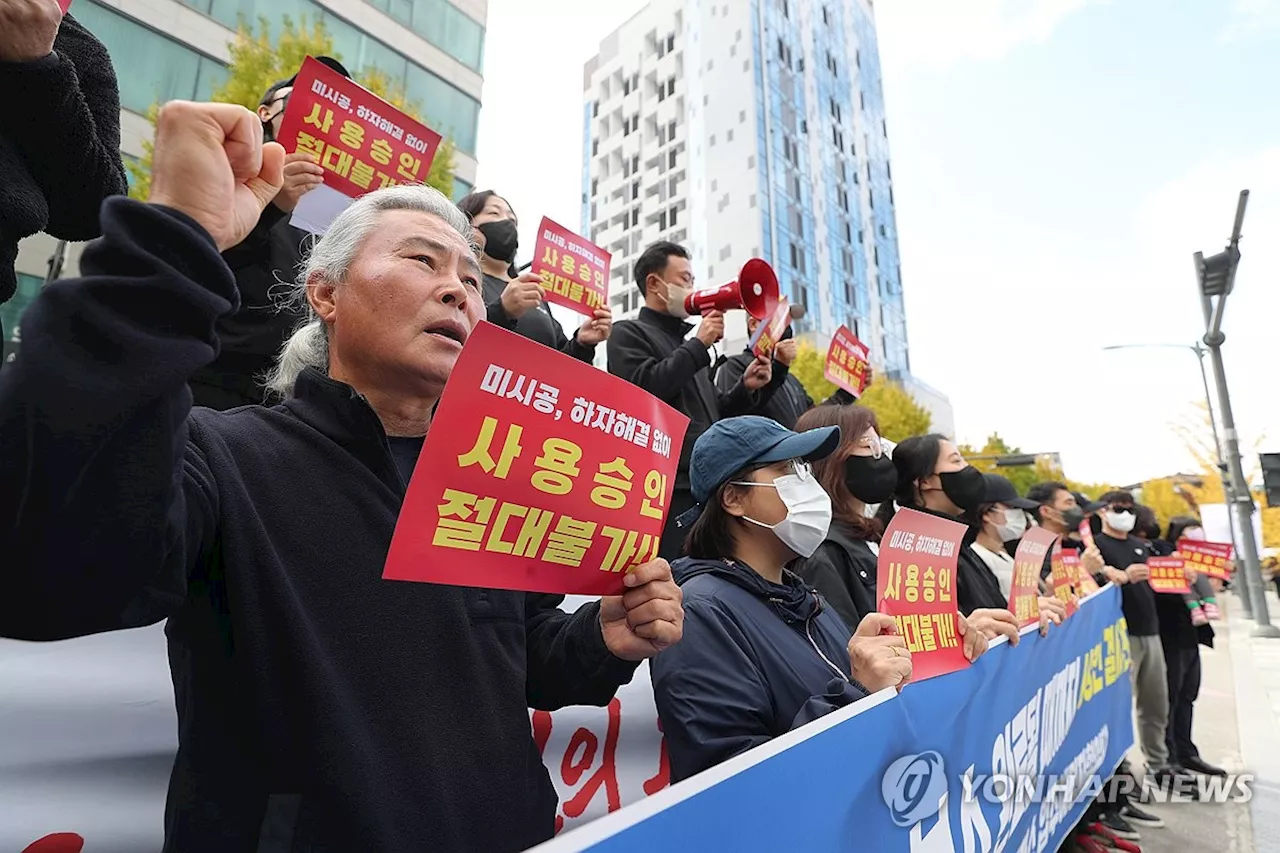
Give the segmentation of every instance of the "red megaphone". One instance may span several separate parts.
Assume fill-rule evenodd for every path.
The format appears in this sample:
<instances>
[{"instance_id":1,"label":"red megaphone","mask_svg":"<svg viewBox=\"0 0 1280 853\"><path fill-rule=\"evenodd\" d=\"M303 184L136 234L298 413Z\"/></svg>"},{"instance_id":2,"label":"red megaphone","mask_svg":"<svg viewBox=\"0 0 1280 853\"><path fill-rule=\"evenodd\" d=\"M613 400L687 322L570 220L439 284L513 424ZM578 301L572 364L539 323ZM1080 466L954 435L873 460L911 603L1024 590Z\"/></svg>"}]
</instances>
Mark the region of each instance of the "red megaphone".
<instances>
[{"instance_id":1,"label":"red megaphone","mask_svg":"<svg viewBox=\"0 0 1280 853\"><path fill-rule=\"evenodd\" d=\"M685 299L684 308L689 315L702 314L711 310L726 311L736 309L743 309L754 318L764 320L778 303L779 289L776 275L768 263L761 259L755 258L747 262L741 270L737 280L717 288L693 292Z\"/></svg>"}]
</instances>

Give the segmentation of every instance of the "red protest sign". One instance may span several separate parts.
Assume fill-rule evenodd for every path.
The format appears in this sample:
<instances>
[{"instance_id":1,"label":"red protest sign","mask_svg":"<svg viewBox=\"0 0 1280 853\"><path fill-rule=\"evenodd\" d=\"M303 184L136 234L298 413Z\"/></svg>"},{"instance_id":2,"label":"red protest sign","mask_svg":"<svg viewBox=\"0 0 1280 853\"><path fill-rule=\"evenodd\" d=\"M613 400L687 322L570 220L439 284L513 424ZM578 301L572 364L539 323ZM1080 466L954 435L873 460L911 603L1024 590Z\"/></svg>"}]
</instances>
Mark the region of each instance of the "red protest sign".
<instances>
[{"instance_id":1,"label":"red protest sign","mask_svg":"<svg viewBox=\"0 0 1280 853\"><path fill-rule=\"evenodd\" d=\"M781 337L791 322L790 305L785 297L781 297L772 314L765 320L760 322L750 340L751 351L758 357L771 355L775 346L781 341Z\"/></svg>"},{"instance_id":2,"label":"red protest sign","mask_svg":"<svg viewBox=\"0 0 1280 853\"><path fill-rule=\"evenodd\" d=\"M1069 576L1075 578L1075 587L1079 596L1089 596L1100 588L1092 576L1084 567L1081 559L1078 555L1064 552L1061 557Z\"/></svg>"},{"instance_id":3,"label":"red protest sign","mask_svg":"<svg viewBox=\"0 0 1280 853\"><path fill-rule=\"evenodd\" d=\"M1018 544L1014 557L1014 570L1009 599L1009 609L1015 616L1020 627L1039 622L1039 583L1042 567L1050 550L1055 545L1058 536L1042 528L1036 527L1027 530Z\"/></svg>"},{"instance_id":4,"label":"red protest sign","mask_svg":"<svg viewBox=\"0 0 1280 853\"><path fill-rule=\"evenodd\" d=\"M688 418L633 385L492 324L482 323L473 331L450 376L404 500L383 575L387 579L569 594L602 595L622 593L624 572L656 557Z\"/></svg>"},{"instance_id":5,"label":"red protest sign","mask_svg":"<svg viewBox=\"0 0 1280 853\"><path fill-rule=\"evenodd\" d=\"M1148 582L1153 591L1164 593L1191 593L1184 572L1185 561L1182 557L1172 556L1149 558L1146 563L1149 570Z\"/></svg>"},{"instance_id":6,"label":"red protest sign","mask_svg":"<svg viewBox=\"0 0 1280 853\"><path fill-rule=\"evenodd\" d=\"M1230 563L1233 549L1230 544L1184 539L1177 541L1177 554L1198 571L1210 577L1225 580L1230 580Z\"/></svg>"},{"instance_id":7,"label":"red protest sign","mask_svg":"<svg viewBox=\"0 0 1280 853\"><path fill-rule=\"evenodd\" d=\"M877 563L877 610L894 618L912 656L913 668L912 681L918 681L955 671L969 665L961 647L956 600L956 570L961 543L966 530L962 524L903 508L897 512L882 537Z\"/></svg>"},{"instance_id":8,"label":"red protest sign","mask_svg":"<svg viewBox=\"0 0 1280 853\"><path fill-rule=\"evenodd\" d=\"M1087 548L1096 546L1094 535L1088 518L1080 523L1078 530L1082 541Z\"/></svg>"},{"instance_id":9,"label":"red protest sign","mask_svg":"<svg viewBox=\"0 0 1280 853\"><path fill-rule=\"evenodd\" d=\"M607 284L610 270L611 254L544 216L541 222L535 247L532 271L541 277L546 301L562 305L590 317L607 303Z\"/></svg>"},{"instance_id":10,"label":"red protest sign","mask_svg":"<svg viewBox=\"0 0 1280 853\"><path fill-rule=\"evenodd\" d=\"M1060 543L1054 543L1051 558L1051 578L1053 595L1066 606L1066 616L1072 615L1078 608L1078 603L1073 589L1072 576L1068 571L1064 559Z\"/></svg>"},{"instance_id":11,"label":"red protest sign","mask_svg":"<svg viewBox=\"0 0 1280 853\"><path fill-rule=\"evenodd\" d=\"M825 378L856 397L860 397L866 386L866 372L870 350L857 339L846 326L841 326L832 337L826 360L824 372Z\"/></svg>"},{"instance_id":12,"label":"red protest sign","mask_svg":"<svg viewBox=\"0 0 1280 853\"><path fill-rule=\"evenodd\" d=\"M69 7L74 0L57 0L59 8L64 15L68 13Z\"/></svg>"},{"instance_id":13,"label":"red protest sign","mask_svg":"<svg viewBox=\"0 0 1280 853\"><path fill-rule=\"evenodd\" d=\"M324 184L351 198L397 183L420 183L425 181L442 137L363 87L309 56L299 70L277 138L288 151L304 152L325 169Z\"/></svg>"}]
</instances>

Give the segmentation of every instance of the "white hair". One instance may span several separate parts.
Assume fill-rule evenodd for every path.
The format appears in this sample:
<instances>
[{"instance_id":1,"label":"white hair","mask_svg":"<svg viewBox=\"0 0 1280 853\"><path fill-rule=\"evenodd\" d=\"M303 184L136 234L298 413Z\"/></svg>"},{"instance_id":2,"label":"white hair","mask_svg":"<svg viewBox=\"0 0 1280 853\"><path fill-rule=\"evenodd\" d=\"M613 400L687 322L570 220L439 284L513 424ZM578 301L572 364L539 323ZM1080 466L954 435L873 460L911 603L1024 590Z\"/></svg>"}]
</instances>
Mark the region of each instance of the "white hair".
<instances>
[{"instance_id":1,"label":"white hair","mask_svg":"<svg viewBox=\"0 0 1280 853\"><path fill-rule=\"evenodd\" d=\"M442 192L425 185L396 185L369 193L357 199L334 219L326 233L316 242L308 254L298 277L281 300L281 308L295 307L303 312L303 319L286 341L265 381L268 392L280 398L291 397L296 379L309 366L327 373L329 364L329 340L325 325L308 301L309 282L318 279L336 285L344 283L353 261L364 241L375 228L382 213L393 210L418 211L439 217L459 234L475 252L473 233L466 216Z\"/></svg>"}]
</instances>

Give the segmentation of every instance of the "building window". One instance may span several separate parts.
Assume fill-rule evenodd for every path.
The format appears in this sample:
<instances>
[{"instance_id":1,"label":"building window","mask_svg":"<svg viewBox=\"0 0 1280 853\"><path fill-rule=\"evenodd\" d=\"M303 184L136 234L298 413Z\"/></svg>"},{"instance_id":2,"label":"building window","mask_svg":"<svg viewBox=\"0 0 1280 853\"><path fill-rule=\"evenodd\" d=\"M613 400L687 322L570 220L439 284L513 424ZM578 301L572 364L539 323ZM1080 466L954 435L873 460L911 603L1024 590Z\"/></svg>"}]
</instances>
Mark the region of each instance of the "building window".
<instances>
[{"instance_id":1,"label":"building window","mask_svg":"<svg viewBox=\"0 0 1280 853\"><path fill-rule=\"evenodd\" d=\"M677 153L674 149L669 152L669 168L676 168L676 161Z\"/></svg>"},{"instance_id":2,"label":"building window","mask_svg":"<svg viewBox=\"0 0 1280 853\"><path fill-rule=\"evenodd\" d=\"M756 208L756 196L754 193L749 195L749 208Z\"/></svg>"},{"instance_id":3,"label":"building window","mask_svg":"<svg viewBox=\"0 0 1280 853\"><path fill-rule=\"evenodd\" d=\"M734 137L734 132L731 128L726 131L726 142L732 142Z\"/></svg>"},{"instance_id":4,"label":"building window","mask_svg":"<svg viewBox=\"0 0 1280 853\"><path fill-rule=\"evenodd\" d=\"M631 90L630 87L630 79L624 79L623 86L623 92L624 96L629 95Z\"/></svg>"},{"instance_id":5,"label":"building window","mask_svg":"<svg viewBox=\"0 0 1280 853\"><path fill-rule=\"evenodd\" d=\"M633 155L632 160L631 169L633 173L638 174L639 170L639 154Z\"/></svg>"},{"instance_id":6,"label":"building window","mask_svg":"<svg viewBox=\"0 0 1280 853\"><path fill-rule=\"evenodd\" d=\"M668 125L668 139L674 140L676 136L676 121L671 121Z\"/></svg>"},{"instance_id":7,"label":"building window","mask_svg":"<svg viewBox=\"0 0 1280 853\"><path fill-rule=\"evenodd\" d=\"M711 71L713 68L713 60L709 59L707 63L707 71Z\"/></svg>"},{"instance_id":8,"label":"building window","mask_svg":"<svg viewBox=\"0 0 1280 853\"><path fill-rule=\"evenodd\" d=\"M745 123L746 119L746 110L740 110L739 119L740 123Z\"/></svg>"},{"instance_id":9,"label":"building window","mask_svg":"<svg viewBox=\"0 0 1280 853\"><path fill-rule=\"evenodd\" d=\"M599 108L599 104L598 100L592 102L592 118L598 117Z\"/></svg>"},{"instance_id":10,"label":"building window","mask_svg":"<svg viewBox=\"0 0 1280 853\"><path fill-rule=\"evenodd\" d=\"M632 210L631 215L631 226L634 227L638 224L639 212L639 208L637 207Z\"/></svg>"},{"instance_id":11,"label":"building window","mask_svg":"<svg viewBox=\"0 0 1280 853\"><path fill-rule=\"evenodd\" d=\"M756 164L755 156L753 154L748 156L747 161L747 169L754 169Z\"/></svg>"},{"instance_id":12,"label":"building window","mask_svg":"<svg viewBox=\"0 0 1280 853\"><path fill-rule=\"evenodd\" d=\"M732 255L732 246L727 244L728 245L723 246L719 254L719 261L727 261Z\"/></svg>"},{"instance_id":13,"label":"building window","mask_svg":"<svg viewBox=\"0 0 1280 853\"><path fill-rule=\"evenodd\" d=\"M593 198L597 195L598 189L598 178L593 178L591 185L591 197Z\"/></svg>"},{"instance_id":14,"label":"building window","mask_svg":"<svg viewBox=\"0 0 1280 853\"><path fill-rule=\"evenodd\" d=\"M827 7L824 6L822 9L822 17L824 25L830 25L829 16Z\"/></svg>"},{"instance_id":15,"label":"building window","mask_svg":"<svg viewBox=\"0 0 1280 853\"><path fill-rule=\"evenodd\" d=\"M736 56L736 45L730 45L729 56L732 58Z\"/></svg>"},{"instance_id":16,"label":"building window","mask_svg":"<svg viewBox=\"0 0 1280 853\"><path fill-rule=\"evenodd\" d=\"M716 141L716 137L713 133L709 138L709 147L714 147Z\"/></svg>"},{"instance_id":17,"label":"building window","mask_svg":"<svg viewBox=\"0 0 1280 853\"><path fill-rule=\"evenodd\" d=\"M632 184L631 200L638 200L640 184L639 181L635 181Z\"/></svg>"},{"instance_id":18,"label":"building window","mask_svg":"<svg viewBox=\"0 0 1280 853\"><path fill-rule=\"evenodd\" d=\"M711 192L716 192L718 189L718 180L712 179L710 183L710 188Z\"/></svg>"},{"instance_id":19,"label":"building window","mask_svg":"<svg viewBox=\"0 0 1280 853\"><path fill-rule=\"evenodd\" d=\"M677 214L678 210L675 206L670 209L669 219L669 223L673 228L677 223Z\"/></svg>"},{"instance_id":20,"label":"building window","mask_svg":"<svg viewBox=\"0 0 1280 853\"><path fill-rule=\"evenodd\" d=\"M665 211L662 211L659 216L659 231L665 231L667 227L667 215Z\"/></svg>"},{"instance_id":21,"label":"building window","mask_svg":"<svg viewBox=\"0 0 1280 853\"><path fill-rule=\"evenodd\" d=\"M667 95L670 96L674 94L675 82L674 75L667 82Z\"/></svg>"},{"instance_id":22,"label":"building window","mask_svg":"<svg viewBox=\"0 0 1280 853\"><path fill-rule=\"evenodd\" d=\"M674 51L674 34L669 34L667 38L667 48L668 52Z\"/></svg>"}]
</instances>

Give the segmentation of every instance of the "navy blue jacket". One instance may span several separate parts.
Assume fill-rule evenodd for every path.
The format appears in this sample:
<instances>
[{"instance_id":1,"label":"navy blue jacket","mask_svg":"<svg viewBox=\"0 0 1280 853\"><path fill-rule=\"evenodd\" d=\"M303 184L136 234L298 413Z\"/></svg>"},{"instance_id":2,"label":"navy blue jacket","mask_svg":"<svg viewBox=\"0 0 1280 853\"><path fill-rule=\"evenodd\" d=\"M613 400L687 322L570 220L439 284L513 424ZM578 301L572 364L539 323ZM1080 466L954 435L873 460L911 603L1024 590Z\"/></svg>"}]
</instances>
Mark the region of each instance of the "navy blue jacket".
<instances>
[{"instance_id":1,"label":"navy blue jacket","mask_svg":"<svg viewBox=\"0 0 1280 853\"><path fill-rule=\"evenodd\" d=\"M166 619L180 744L168 791L165 850L198 853L373 851L517 851L553 836L556 795L531 734L527 706L551 710L567 704L606 704L637 666L611 656L601 635L598 605L561 613L557 596L382 580L382 568L406 488L378 417L354 389L309 369L298 380L293 397L280 406L193 411L186 379L216 354L215 321L236 305L236 282L207 232L182 213L119 198L102 207L103 239L84 250L81 279L54 282L30 306L21 355L0 374L0 636L46 641Z\"/></svg>"},{"instance_id":2,"label":"navy blue jacket","mask_svg":"<svg viewBox=\"0 0 1280 853\"><path fill-rule=\"evenodd\" d=\"M685 617L683 640L650 662L655 698L670 754L672 782L682 780L869 694L867 690L852 679L847 645L852 633L816 592L788 572L781 586L767 581L743 563L684 558L673 563L675 578L682 588Z\"/></svg>"}]
</instances>

